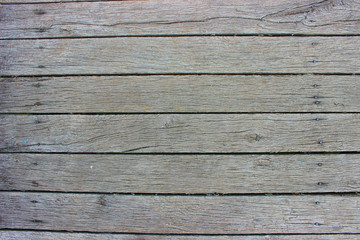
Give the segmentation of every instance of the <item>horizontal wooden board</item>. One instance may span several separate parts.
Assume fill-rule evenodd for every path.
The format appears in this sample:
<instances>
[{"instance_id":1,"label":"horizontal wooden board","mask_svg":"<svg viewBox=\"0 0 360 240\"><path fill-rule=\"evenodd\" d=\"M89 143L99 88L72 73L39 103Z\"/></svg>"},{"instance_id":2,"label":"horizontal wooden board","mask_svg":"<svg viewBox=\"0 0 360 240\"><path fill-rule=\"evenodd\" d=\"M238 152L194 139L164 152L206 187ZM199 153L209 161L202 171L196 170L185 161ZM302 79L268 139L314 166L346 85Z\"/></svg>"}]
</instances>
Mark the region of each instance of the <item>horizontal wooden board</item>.
<instances>
[{"instance_id":1,"label":"horizontal wooden board","mask_svg":"<svg viewBox=\"0 0 360 240\"><path fill-rule=\"evenodd\" d=\"M167 239L176 240L245 240L331 240L335 239L350 240L358 240L359 235L351 234L341 235L343 234L310 235L267 235L259 236L257 235L253 236L249 235L245 236L233 236L229 235L217 236L195 235L196 236L172 235L159 235L137 234L108 234L86 233L70 233L48 232L14 231L0 231L0 240L18 239L35 240L99 240L97 239L104 240L169 240Z\"/></svg>"},{"instance_id":2,"label":"horizontal wooden board","mask_svg":"<svg viewBox=\"0 0 360 240\"><path fill-rule=\"evenodd\" d=\"M3 5L0 9L1 26L0 31L1 38L25 38L95 36L124 35L216 34L350 34L360 34L359 18L360 4L355 0L339 0L327 1L305 0L268 0L255 2L251 0L239 0L185 1L163 0L161 1L114 1L41 4L11 5ZM63 2L58 0L28 0L28 2ZM2 3L13 2L26 2L26 0L2 0Z\"/></svg>"},{"instance_id":3,"label":"horizontal wooden board","mask_svg":"<svg viewBox=\"0 0 360 240\"><path fill-rule=\"evenodd\" d=\"M220 152L224 153L235 152L279 152L358 151L360 143L360 115L355 114L202 114L147 114L143 115L0 115L0 129L1 135L0 150L4 152L119 152L125 153L136 152L209 152Z\"/></svg>"},{"instance_id":4,"label":"horizontal wooden board","mask_svg":"<svg viewBox=\"0 0 360 240\"><path fill-rule=\"evenodd\" d=\"M354 195L347 195L343 196L333 195L251 196L228 196L224 197L202 196L149 196L113 195L90 194L28 193L0 192L0 202L2 210L2 220L0 224L0 228L79 231L135 233L182 233L205 234L237 234L272 233L360 233L360 213L359 204L360 196Z\"/></svg>"},{"instance_id":5,"label":"horizontal wooden board","mask_svg":"<svg viewBox=\"0 0 360 240\"><path fill-rule=\"evenodd\" d=\"M173 75L171 76L108 76L64 77L34 77L4 78L0 79L0 111L4 113L60 113L83 112L91 113L116 112L237 112L343 112L360 112L360 90L360 76L326 76L308 75L268 76L218 75L189 75L183 76Z\"/></svg>"},{"instance_id":6,"label":"horizontal wooden board","mask_svg":"<svg viewBox=\"0 0 360 240\"><path fill-rule=\"evenodd\" d=\"M0 154L0 190L60 191L71 192L144 193L189 193L193 194L226 193L282 193L305 192L351 192L360 191L360 155L353 154L303 155L101 155L7 154Z\"/></svg>"},{"instance_id":7,"label":"horizontal wooden board","mask_svg":"<svg viewBox=\"0 0 360 240\"><path fill-rule=\"evenodd\" d=\"M360 57L360 37L260 37L133 37L128 38L55 39L31 40L0 40L0 67L0 75L47 75L88 74L143 74L150 73L154 74L165 73L309 73L317 72L322 73L359 73Z\"/></svg>"}]
</instances>

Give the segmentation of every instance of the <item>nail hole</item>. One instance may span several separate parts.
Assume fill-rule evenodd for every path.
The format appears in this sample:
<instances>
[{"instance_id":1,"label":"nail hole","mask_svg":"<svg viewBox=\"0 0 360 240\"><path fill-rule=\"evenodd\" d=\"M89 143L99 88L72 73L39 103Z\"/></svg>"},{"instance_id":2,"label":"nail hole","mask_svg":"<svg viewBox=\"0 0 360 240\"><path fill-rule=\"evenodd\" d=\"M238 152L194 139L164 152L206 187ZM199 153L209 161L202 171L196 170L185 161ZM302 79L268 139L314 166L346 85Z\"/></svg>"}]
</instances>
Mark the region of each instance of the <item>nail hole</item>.
<instances>
[{"instance_id":1,"label":"nail hole","mask_svg":"<svg viewBox=\"0 0 360 240\"><path fill-rule=\"evenodd\" d=\"M321 167L322 165L322 163L318 163L317 165Z\"/></svg>"},{"instance_id":2,"label":"nail hole","mask_svg":"<svg viewBox=\"0 0 360 240\"><path fill-rule=\"evenodd\" d=\"M36 181L32 181L32 185L36 187L40 186L38 185L40 184Z\"/></svg>"},{"instance_id":3,"label":"nail hole","mask_svg":"<svg viewBox=\"0 0 360 240\"><path fill-rule=\"evenodd\" d=\"M321 203L319 201L315 201L315 204L318 205Z\"/></svg>"},{"instance_id":4,"label":"nail hole","mask_svg":"<svg viewBox=\"0 0 360 240\"><path fill-rule=\"evenodd\" d=\"M315 105L319 105L321 103L319 101L315 101L314 103Z\"/></svg>"},{"instance_id":5,"label":"nail hole","mask_svg":"<svg viewBox=\"0 0 360 240\"><path fill-rule=\"evenodd\" d=\"M36 15L42 15L46 13L43 9L35 9L34 12Z\"/></svg>"}]
</instances>

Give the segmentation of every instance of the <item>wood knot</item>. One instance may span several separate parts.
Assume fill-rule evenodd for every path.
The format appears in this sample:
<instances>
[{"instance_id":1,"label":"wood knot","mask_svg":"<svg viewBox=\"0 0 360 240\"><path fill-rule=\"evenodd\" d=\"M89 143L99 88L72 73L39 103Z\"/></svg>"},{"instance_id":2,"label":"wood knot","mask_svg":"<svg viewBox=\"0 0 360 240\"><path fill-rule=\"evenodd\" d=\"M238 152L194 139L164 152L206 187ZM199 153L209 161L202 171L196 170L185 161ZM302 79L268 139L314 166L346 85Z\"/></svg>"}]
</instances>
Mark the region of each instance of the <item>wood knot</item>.
<instances>
[{"instance_id":1,"label":"wood knot","mask_svg":"<svg viewBox=\"0 0 360 240\"><path fill-rule=\"evenodd\" d=\"M106 200L104 195L101 195L98 199L98 204L100 204L102 206L106 206Z\"/></svg>"},{"instance_id":2,"label":"wood knot","mask_svg":"<svg viewBox=\"0 0 360 240\"><path fill-rule=\"evenodd\" d=\"M39 83L35 83L37 84L32 84L33 87L40 88L42 85Z\"/></svg>"},{"instance_id":3,"label":"wood knot","mask_svg":"<svg viewBox=\"0 0 360 240\"><path fill-rule=\"evenodd\" d=\"M261 135L257 134L249 134L247 137L249 142L251 143L255 142L259 142L263 137Z\"/></svg>"}]
</instances>

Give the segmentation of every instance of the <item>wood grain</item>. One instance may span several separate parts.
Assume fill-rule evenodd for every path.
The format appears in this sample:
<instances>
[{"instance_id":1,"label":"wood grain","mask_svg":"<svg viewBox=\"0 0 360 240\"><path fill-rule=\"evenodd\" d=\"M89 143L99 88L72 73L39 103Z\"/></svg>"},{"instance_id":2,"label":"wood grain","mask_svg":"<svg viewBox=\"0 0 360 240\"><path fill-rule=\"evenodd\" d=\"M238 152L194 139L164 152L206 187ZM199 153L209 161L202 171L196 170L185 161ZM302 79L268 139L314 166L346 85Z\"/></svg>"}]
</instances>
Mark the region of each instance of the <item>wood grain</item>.
<instances>
[{"instance_id":1,"label":"wood grain","mask_svg":"<svg viewBox=\"0 0 360 240\"><path fill-rule=\"evenodd\" d=\"M354 195L340 196L336 195L278 196L229 196L225 197L201 196L147 196L84 194L25 193L1 192L0 197L2 216L0 227L10 229L16 228L46 230L54 230L131 233L182 233L205 234L232 234L277 233L360 233L360 217L359 202L360 196Z\"/></svg>"},{"instance_id":2,"label":"wood grain","mask_svg":"<svg viewBox=\"0 0 360 240\"><path fill-rule=\"evenodd\" d=\"M0 10L0 17L2 21L0 32L1 38L29 38L62 37L130 35L152 35L225 34L336 34L360 34L359 17L360 3L355 0L335 0L327 1L305 0L268 0L262 1L242 0L185 1L163 0L159 1L80 2L66 3L40 4L10 5L4 4ZM2 3L15 2L63 2L54 0L2 0Z\"/></svg>"},{"instance_id":3,"label":"wood grain","mask_svg":"<svg viewBox=\"0 0 360 240\"><path fill-rule=\"evenodd\" d=\"M316 235L283 235L243 236L233 236L229 235L225 236L215 236L197 235L193 236L175 235L158 235L136 234L113 234L79 233L67 233L45 232L17 231L16 232L10 231L0 231L0 240L18 239L35 240L99 240L97 239L106 240L169 240L167 239L176 240L245 240L336 240L340 239L345 240L357 240L360 235L346 235L338 234Z\"/></svg>"},{"instance_id":4,"label":"wood grain","mask_svg":"<svg viewBox=\"0 0 360 240\"><path fill-rule=\"evenodd\" d=\"M201 114L169 114L153 115L148 115L18 115L0 116L0 129L2 136L0 143L0 149L4 152L109 152L209 152L273 152L358 151L360 142L360 116L356 114L242 114L221 114L217 115Z\"/></svg>"},{"instance_id":5,"label":"wood grain","mask_svg":"<svg viewBox=\"0 0 360 240\"><path fill-rule=\"evenodd\" d=\"M264 37L147 37L135 37L133 38L100 38L80 39L0 40L0 64L1 68L0 75L56 75L79 74L134 74L185 73L311 73L359 73L360 57L360 37L354 37Z\"/></svg>"},{"instance_id":6,"label":"wood grain","mask_svg":"<svg viewBox=\"0 0 360 240\"><path fill-rule=\"evenodd\" d=\"M80 112L93 113L116 112L120 113L139 112L310 112L360 112L360 88L359 84L360 76L328 76L306 75L271 76L215 75L193 75L181 76L173 75L171 76L109 76L65 77L53 77L1 78L0 83L0 112L7 113L63 113Z\"/></svg>"},{"instance_id":7,"label":"wood grain","mask_svg":"<svg viewBox=\"0 0 360 240\"><path fill-rule=\"evenodd\" d=\"M333 152L344 151L358 151L360 142L360 116L356 114L217 114L167 114L148 115L7 115L0 116L0 130L1 134L0 149L4 152L121 152L146 152L172 152L220 152L224 153L235 152L298 152L329 151Z\"/></svg>"},{"instance_id":8,"label":"wood grain","mask_svg":"<svg viewBox=\"0 0 360 240\"><path fill-rule=\"evenodd\" d=\"M225 193L278 193L309 192L349 192L360 191L360 155L355 154L305 155L90 155L18 154L0 154L0 190L84 192L131 193L189 193L194 194Z\"/></svg>"}]
</instances>

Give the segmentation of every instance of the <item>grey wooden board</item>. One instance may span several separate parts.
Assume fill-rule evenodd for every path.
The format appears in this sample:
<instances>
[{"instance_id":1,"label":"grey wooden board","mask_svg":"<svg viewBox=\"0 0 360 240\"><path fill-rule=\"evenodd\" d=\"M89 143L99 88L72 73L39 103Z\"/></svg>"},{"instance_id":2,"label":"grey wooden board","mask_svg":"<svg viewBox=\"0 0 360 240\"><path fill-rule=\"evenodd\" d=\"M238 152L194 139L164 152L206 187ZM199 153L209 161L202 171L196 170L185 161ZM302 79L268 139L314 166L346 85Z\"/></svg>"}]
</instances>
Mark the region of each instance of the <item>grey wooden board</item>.
<instances>
[{"instance_id":1,"label":"grey wooden board","mask_svg":"<svg viewBox=\"0 0 360 240\"><path fill-rule=\"evenodd\" d=\"M359 204L360 196L354 195L329 195L249 196L228 196L224 197L202 196L148 196L85 194L35 193L0 192L0 199L2 218L0 228L78 231L136 233L182 233L205 234L297 233L360 233L360 213Z\"/></svg>"},{"instance_id":2,"label":"grey wooden board","mask_svg":"<svg viewBox=\"0 0 360 240\"><path fill-rule=\"evenodd\" d=\"M157 235L135 234L107 234L85 233L67 233L49 232L13 231L0 231L0 240L72 240L99 240L97 239L106 240L165 240L169 239L174 240L240 240L334 240L340 240L338 239L345 240L351 239L357 240L359 237L359 235L352 235L354 234L346 235L338 234L316 235L274 235L252 236L213 236L197 235L193 236L175 235Z\"/></svg>"},{"instance_id":3,"label":"grey wooden board","mask_svg":"<svg viewBox=\"0 0 360 240\"><path fill-rule=\"evenodd\" d=\"M120 76L48 77L4 78L0 79L0 112L7 113L60 113L83 112L91 113L110 112L261 112L360 112L360 88L359 84L360 76L328 76L306 75L270 76L216 75L193 75L181 76L173 75L171 76Z\"/></svg>"},{"instance_id":4,"label":"grey wooden board","mask_svg":"<svg viewBox=\"0 0 360 240\"><path fill-rule=\"evenodd\" d=\"M360 4L355 0L336 0L332 1L298 0L291 1L281 0L268 0L255 3L251 0L217 0L215 1L160 1L95 2L61 3L49 4L3 5L0 9L0 15L2 22L0 29L0 38L31 38L81 36L137 35L202 34L300 34L360 34L359 17ZM2 0L3 3L10 2L26 2L23 0ZM52 2L48 0L44 1L34 0L38 2Z\"/></svg>"},{"instance_id":5,"label":"grey wooden board","mask_svg":"<svg viewBox=\"0 0 360 240\"><path fill-rule=\"evenodd\" d=\"M225 153L234 152L278 152L359 151L360 137L360 115L356 114L144 114L139 115L0 115L0 130L1 134L0 149L4 152L141 152L221 152Z\"/></svg>"},{"instance_id":6,"label":"grey wooden board","mask_svg":"<svg viewBox=\"0 0 360 240\"><path fill-rule=\"evenodd\" d=\"M360 57L360 37L230 37L131 37L126 38L45 39L39 40L0 40L0 67L1 65L0 75L37 75L98 74L183 73L307 73L315 72L324 73L359 73Z\"/></svg>"},{"instance_id":7,"label":"grey wooden board","mask_svg":"<svg viewBox=\"0 0 360 240\"><path fill-rule=\"evenodd\" d=\"M0 154L0 190L85 192L150 193L189 193L193 194L226 193L282 193L305 192L360 192L360 155L355 154L301 155L114 155L26 154Z\"/></svg>"}]
</instances>

